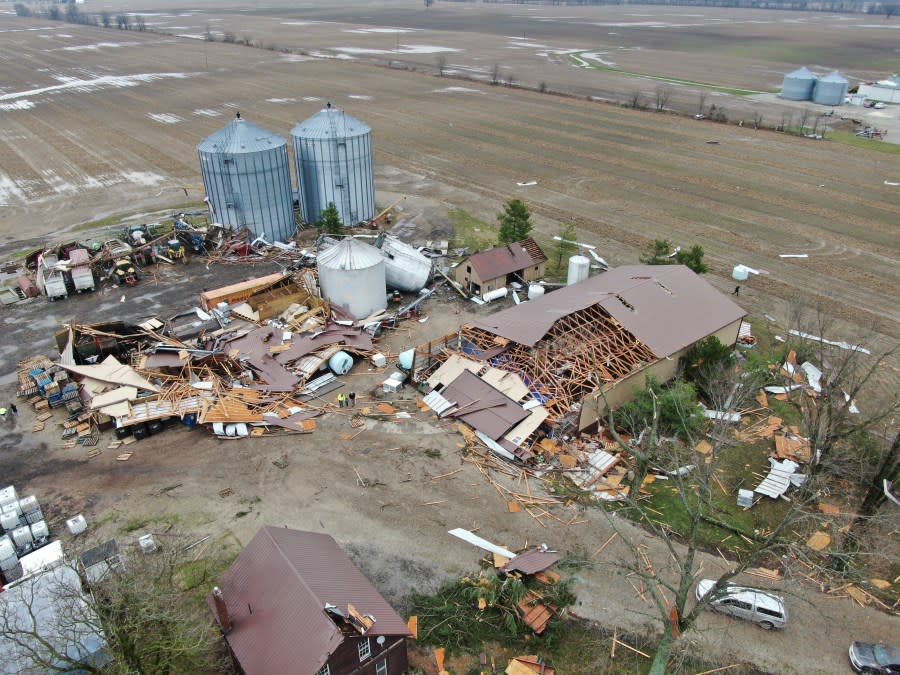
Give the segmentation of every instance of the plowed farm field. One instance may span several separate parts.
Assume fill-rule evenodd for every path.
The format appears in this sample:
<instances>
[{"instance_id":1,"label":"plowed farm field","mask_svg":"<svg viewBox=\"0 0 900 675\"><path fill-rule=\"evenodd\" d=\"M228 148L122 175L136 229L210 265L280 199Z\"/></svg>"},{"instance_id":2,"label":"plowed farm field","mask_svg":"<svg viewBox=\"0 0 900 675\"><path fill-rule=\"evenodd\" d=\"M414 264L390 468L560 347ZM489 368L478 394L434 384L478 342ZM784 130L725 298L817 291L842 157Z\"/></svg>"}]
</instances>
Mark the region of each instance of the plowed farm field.
<instances>
[{"instance_id":1,"label":"plowed farm field","mask_svg":"<svg viewBox=\"0 0 900 675\"><path fill-rule=\"evenodd\" d=\"M108 216L154 210L203 199L196 145L241 112L247 120L288 137L292 127L331 101L372 126L379 204L407 195L492 222L507 199L523 198L533 213L538 237L547 240L568 222L612 264L632 263L653 239L664 238L684 246L701 243L712 268L709 278L724 291L733 289L729 273L738 262L765 272L744 283L740 300L754 314L784 320L792 303L823 309L838 320L833 336L880 348L895 343L900 334L898 223L900 214L900 155L820 141L591 100L592 92L619 92L605 98L626 100L633 83L626 75L576 67L570 53L589 54L600 64L604 45L620 69L767 91L776 91L793 58L825 58L814 38L823 39L859 78L876 76L880 41L896 34L882 17L831 17L797 13L703 10L689 16L661 8L631 8L499 7L441 2L435 12L405 3L338 3L325 9L274 7L241 11L224 6L167 12L164 3L141 15L150 31L138 33L0 14L0 246L8 254L39 240L61 239L79 225ZM784 102L715 92L706 94L736 116L761 111L768 120L785 113ZM500 64L501 79L533 86L543 81L553 93L490 83L489 71ZM703 94L681 83L669 86L684 102ZM448 227L439 209L429 209L435 230ZM658 84L641 79L647 98ZM780 254L808 254L808 258L780 258ZM424 241L429 231L408 233ZM238 43L221 42L229 32Z\"/></svg>"}]
</instances>

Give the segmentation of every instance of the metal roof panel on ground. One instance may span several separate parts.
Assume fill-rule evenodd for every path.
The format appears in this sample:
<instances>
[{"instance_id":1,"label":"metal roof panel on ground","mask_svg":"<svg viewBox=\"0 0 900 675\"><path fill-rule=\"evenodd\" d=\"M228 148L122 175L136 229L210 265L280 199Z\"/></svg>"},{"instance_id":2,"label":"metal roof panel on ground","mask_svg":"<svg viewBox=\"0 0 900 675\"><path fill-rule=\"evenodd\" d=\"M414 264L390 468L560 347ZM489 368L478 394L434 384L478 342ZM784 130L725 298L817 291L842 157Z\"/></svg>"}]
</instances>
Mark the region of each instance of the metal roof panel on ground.
<instances>
[{"instance_id":1,"label":"metal roof panel on ground","mask_svg":"<svg viewBox=\"0 0 900 675\"><path fill-rule=\"evenodd\" d=\"M244 672L250 675L265 673L316 673L344 639L341 631L324 610L326 602L345 612L350 603L360 612L375 617L375 624L365 633L370 636L407 636L409 628L329 535L266 526L262 528L240 554L225 574L220 585L232 625L226 637Z\"/></svg>"},{"instance_id":2,"label":"metal roof panel on ground","mask_svg":"<svg viewBox=\"0 0 900 675\"><path fill-rule=\"evenodd\" d=\"M472 325L497 335L528 346L537 344L559 318L597 304L662 359L745 316L746 312L727 297L686 267L681 265L654 266L633 265L615 268L581 282L475 321Z\"/></svg>"},{"instance_id":3,"label":"metal roof panel on ground","mask_svg":"<svg viewBox=\"0 0 900 675\"><path fill-rule=\"evenodd\" d=\"M558 552L545 551L540 549L533 549L517 555L501 568L504 572L517 571L527 575L531 575L547 569L560 560L561 556Z\"/></svg>"},{"instance_id":4,"label":"metal roof panel on ground","mask_svg":"<svg viewBox=\"0 0 900 675\"><path fill-rule=\"evenodd\" d=\"M448 400L456 403L458 407L451 415L460 419L470 426L496 441L513 427L529 416L529 412L524 410L520 405L483 380L468 371L464 371L441 391L441 395Z\"/></svg>"}]
</instances>

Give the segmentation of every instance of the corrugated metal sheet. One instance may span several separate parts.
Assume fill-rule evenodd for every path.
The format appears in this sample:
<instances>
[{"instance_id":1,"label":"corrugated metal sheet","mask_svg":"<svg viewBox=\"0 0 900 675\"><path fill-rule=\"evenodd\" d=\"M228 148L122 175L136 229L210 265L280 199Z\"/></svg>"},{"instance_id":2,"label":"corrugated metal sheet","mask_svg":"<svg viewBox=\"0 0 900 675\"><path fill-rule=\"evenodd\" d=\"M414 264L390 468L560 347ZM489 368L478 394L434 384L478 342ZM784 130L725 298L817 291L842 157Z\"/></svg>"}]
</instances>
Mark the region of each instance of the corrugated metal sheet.
<instances>
[{"instance_id":1,"label":"corrugated metal sheet","mask_svg":"<svg viewBox=\"0 0 900 675\"><path fill-rule=\"evenodd\" d=\"M320 253L317 259L317 264L331 269L346 270L350 271L366 269L383 263L383 258L378 249L353 237L346 237L339 243Z\"/></svg>"},{"instance_id":2,"label":"corrugated metal sheet","mask_svg":"<svg viewBox=\"0 0 900 675\"><path fill-rule=\"evenodd\" d=\"M204 139L198 146L199 151L205 153L227 153L232 154L260 152L281 146L286 146L286 139L275 133L253 124L242 118L238 117L223 128Z\"/></svg>"},{"instance_id":3,"label":"corrugated metal sheet","mask_svg":"<svg viewBox=\"0 0 900 675\"><path fill-rule=\"evenodd\" d=\"M473 373L464 371L440 392L444 398L457 404L457 410L449 414L462 420L495 441L499 439L514 426L530 415L525 409Z\"/></svg>"},{"instance_id":4,"label":"corrugated metal sheet","mask_svg":"<svg viewBox=\"0 0 900 675\"><path fill-rule=\"evenodd\" d=\"M344 640L344 635L323 609L327 602L346 612L349 603L361 613L373 616L376 622L367 633L370 637L410 635L408 627L329 535L265 526L255 536L224 575L220 585L233 627L226 638L246 675L281 673L315 674Z\"/></svg>"},{"instance_id":5,"label":"corrugated metal sheet","mask_svg":"<svg viewBox=\"0 0 900 675\"><path fill-rule=\"evenodd\" d=\"M634 265L615 268L579 283L556 291L473 322L474 326L524 345L533 346L543 338L558 319L597 304L662 359L744 317L747 313L727 297L686 267L679 265L656 266Z\"/></svg>"},{"instance_id":6,"label":"corrugated metal sheet","mask_svg":"<svg viewBox=\"0 0 900 675\"><path fill-rule=\"evenodd\" d=\"M518 555L503 566L502 570L506 572L517 571L527 575L531 575L549 568L561 559L560 553L540 550L542 549L533 549Z\"/></svg>"}]
</instances>

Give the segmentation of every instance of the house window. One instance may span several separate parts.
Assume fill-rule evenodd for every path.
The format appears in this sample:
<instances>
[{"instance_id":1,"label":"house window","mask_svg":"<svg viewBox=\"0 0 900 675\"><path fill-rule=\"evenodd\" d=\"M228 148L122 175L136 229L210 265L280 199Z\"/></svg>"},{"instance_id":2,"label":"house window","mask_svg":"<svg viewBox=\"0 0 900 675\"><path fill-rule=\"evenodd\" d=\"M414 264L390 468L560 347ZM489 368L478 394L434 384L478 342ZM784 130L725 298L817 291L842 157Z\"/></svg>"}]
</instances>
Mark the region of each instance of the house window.
<instances>
[{"instance_id":1,"label":"house window","mask_svg":"<svg viewBox=\"0 0 900 675\"><path fill-rule=\"evenodd\" d=\"M315 675L330 675L330 668L328 664L327 663L315 673L317 674Z\"/></svg>"},{"instance_id":2,"label":"house window","mask_svg":"<svg viewBox=\"0 0 900 675\"><path fill-rule=\"evenodd\" d=\"M367 659L371 656L371 652L369 638L366 638L358 643L359 660L363 661Z\"/></svg>"},{"instance_id":3,"label":"house window","mask_svg":"<svg viewBox=\"0 0 900 675\"><path fill-rule=\"evenodd\" d=\"M387 675L388 671L387 660L385 659L376 664L376 675Z\"/></svg>"}]
</instances>

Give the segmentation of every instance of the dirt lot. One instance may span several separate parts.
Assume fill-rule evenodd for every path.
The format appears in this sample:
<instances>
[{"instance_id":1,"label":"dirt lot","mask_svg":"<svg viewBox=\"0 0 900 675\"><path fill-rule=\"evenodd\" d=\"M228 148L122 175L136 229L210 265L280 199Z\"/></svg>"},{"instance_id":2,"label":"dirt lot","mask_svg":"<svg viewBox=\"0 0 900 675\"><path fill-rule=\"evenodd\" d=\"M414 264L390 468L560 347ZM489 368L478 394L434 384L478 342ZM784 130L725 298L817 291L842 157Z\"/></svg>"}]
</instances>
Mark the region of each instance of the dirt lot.
<instances>
[{"instance_id":1,"label":"dirt lot","mask_svg":"<svg viewBox=\"0 0 900 675\"><path fill-rule=\"evenodd\" d=\"M632 262L655 237L703 245L712 264L711 283L730 291L730 269L739 262L770 272L746 283L740 300L753 314L785 319L791 299L824 305L840 319L828 336L861 341L873 349L896 343L898 331L898 188L885 182L900 182L900 156L652 113L362 63L361 59L313 57L157 34L113 31L0 15L0 110L0 249L7 254L42 239L75 237L78 224L111 214L156 209L201 197L196 145L240 110L247 119L284 135L330 99L373 127L379 204L406 194L404 235L414 240L450 233L447 210L458 207L489 222L512 196L527 200L543 238L569 222L613 264ZM340 439L350 428L346 416L329 414L312 435L252 442L221 443L199 431L175 430L140 443L132 460L117 463L111 450L88 462L82 450L61 450L56 433L32 434L27 410L0 441L0 476L41 500L58 520L82 510L98 530L130 545L143 530L163 531L174 518L180 528L234 546L247 541L263 522L326 531L353 550L379 585L397 599L411 588L430 589L442 576L473 569L479 553L444 533L454 527L478 528L482 536L515 547L542 541L564 550L596 550L612 530L599 513L584 513L585 524L545 529L523 513L507 514L503 501L470 465L460 465L459 435L426 420L372 423L352 442ZM448 64L488 72L495 62L516 70L517 78L626 95L633 85L573 66L561 55L534 56L545 47L511 47L512 35L553 43L559 50L615 48L619 67L707 81L719 71L730 84L761 89L776 86L795 55L748 56L734 36L771 29L773 45L790 30L808 50L799 62L838 68L861 77L883 76L874 54L887 30L862 15L851 19L866 38L837 49L843 18L780 13L715 14L734 21L682 27L653 51L626 48L648 38L650 27L592 26L583 16L605 23L640 22L629 9L521 8L440 4L439 19L400 3L336 3L331 11L277 7L238 14L219 3L216 10L176 11L157 17L167 31L197 36L207 27L334 56L333 47L393 49L417 43L419 64L436 63L428 46L448 45ZM854 638L889 640L900 632L897 620L840 600L822 600L807 587L791 582L792 627L773 636L722 617L708 617L689 647L724 661L750 662L773 672L846 673L846 642ZM194 263L126 293L111 291L52 305L41 302L1 310L4 340L0 348L4 393L9 396L15 360L49 349L48 333L70 317L85 321L156 313L192 305L198 289L268 270L235 267L205 269ZM653 615L613 567L587 572L579 586L579 615L641 632ZM429 321L392 334L385 348L395 352L454 329L471 311L446 293L426 306ZM380 377L363 369L350 377L354 389L363 393ZM841 64L810 47L825 35ZM709 56L680 60L690 45L707 45ZM882 375L884 387L898 387L896 361ZM614 544L604 551L604 563L626 553ZM778 253L809 253L808 260L780 259ZM431 479L463 466L463 471L446 480ZM356 473L379 485L359 488ZM423 28L411 37L395 27ZM729 111L739 99L723 94ZM287 454L286 469L272 464ZM147 524L127 533L135 519ZM705 557L707 569L722 561ZM577 513L560 510L565 522Z\"/></svg>"},{"instance_id":2,"label":"dirt lot","mask_svg":"<svg viewBox=\"0 0 900 675\"><path fill-rule=\"evenodd\" d=\"M494 541L516 548L542 542L564 551L596 551L613 531L601 513L576 506L554 509L558 520L545 527L524 513L507 513L505 501L459 453L462 438L451 428L418 411L409 420L368 421L362 433L350 425L350 412L332 408L312 434L250 441L220 442L205 432L179 427L126 447L135 454L126 462L115 460L119 450L105 449L111 435L103 437L100 455L88 460L85 448L62 449L54 419L43 432L31 433L34 414L22 404L20 416L10 422L0 443L0 475L25 493L38 495L54 531L64 533L63 520L80 511L89 519L93 541L116 536L122 546L135 546L138 535L153 531L163 545L174 531L196 538L213 535L208 554L231 555L265 523L329 532L345 546L374 581L399 607L410 590L428 591L448 576L473 571L479 551L445 534L454 527L467 527ZM783 633L767 634L723 617L705 617L685 647L717 661L751 663L770 672L845 673L845 644L865 626L865 638L887 640L897 633L898 619L860 608L849 600L819 599L815 591L796 579L781 587L790 597L792 627ZM2 353L2 364L7 372L20 355L50 351L48 332L72 315L135 318L192 305L198 288L266 272L267 268L213 267L208 273L198 260L185 268L164 268L158 282L127 290L124 304L120 288L49 305L37 300L4 314L6 345L30 345ZM616 564L628 551L616 540L598 557L598 568L579 574L577 614L600 624L643 635L655 616L651 607L639 599ZM445 289L424 306L425 323L412 322L384 337L379 346L389 355L450 331L476 312ZM358 408L371 405L370 390L386 376L361 363L344 380L347 388L358 392ZM669 556L641 531L621 522L626 537L647 542L658 570L664 570ZM703 570L719 569L723 561L716 556L702 556ZM359 476L372 487L360 487Z\"/></svg>"}]
</instances>

